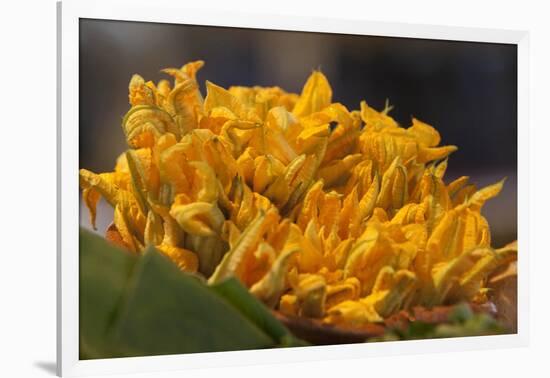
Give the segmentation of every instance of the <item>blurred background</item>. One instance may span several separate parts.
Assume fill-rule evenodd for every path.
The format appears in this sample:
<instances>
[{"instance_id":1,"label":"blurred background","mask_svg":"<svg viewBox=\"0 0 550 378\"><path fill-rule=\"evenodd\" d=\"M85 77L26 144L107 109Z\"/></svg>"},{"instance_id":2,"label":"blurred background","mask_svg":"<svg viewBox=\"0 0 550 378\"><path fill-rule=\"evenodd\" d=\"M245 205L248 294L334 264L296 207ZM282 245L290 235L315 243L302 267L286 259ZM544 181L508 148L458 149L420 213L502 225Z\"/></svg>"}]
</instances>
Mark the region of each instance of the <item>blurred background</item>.
<instances>
[{"instance_id":1,"label":"blurred background","mask_svg":"<svg viewBox=\"0 0 550 378\"><path fill-rule=\"evenodd\" d=\"M442 144L456 144L460 149L451 155L446 182L462 175L469 175L478 186L489 185L507 176L504 192L485 206L484 213L491 225L494 245L498 247L517 238L517 54L515 45L295 32L80 19L80 106L79 135L80 167L100 172L113 170L116 157L127 148L120 123L129 108L127 92L129 79L135 73L155 82L168 76L158 72L164 67L179 67L189 61L201 59L207 63L197 76L203 93L206 79L224 87L235 85L279 86L288 91L299 93L312 69L321 69L333 87L333 101L342 103L350 109L358 109L361 99L381 111L387 98L394 107L390 114L404 127L408 127L413 116L436 127L442 136ZM102 201L98 208L98 232L103 233L112 219L112 209ZM82 226L89 228L88 212L81 202L80 221Z\"/></svg>"}]
</instances>

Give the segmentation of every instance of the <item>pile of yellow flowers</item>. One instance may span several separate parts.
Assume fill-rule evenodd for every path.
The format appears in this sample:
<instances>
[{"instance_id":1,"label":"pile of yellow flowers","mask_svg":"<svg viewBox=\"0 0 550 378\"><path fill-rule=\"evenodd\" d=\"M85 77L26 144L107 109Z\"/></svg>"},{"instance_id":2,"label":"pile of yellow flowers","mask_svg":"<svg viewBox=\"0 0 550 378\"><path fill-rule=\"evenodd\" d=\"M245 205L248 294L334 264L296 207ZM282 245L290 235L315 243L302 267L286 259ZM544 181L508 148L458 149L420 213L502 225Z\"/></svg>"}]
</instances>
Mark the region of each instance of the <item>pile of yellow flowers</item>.
<instances>
[{"instance_id":1,"label":"pile of yellow flowers","mask_svg":"<svg viewBox=\"0 0 550 378\"><path fill-rule=\"evenodd\" d=\"M204 100L195 76L205 62L195 61L181 67L162 70L175 79L173 83L163 80L156 84L134 74L129 85L130 109L121 123L130 149L119 156L114 172L96 174L81 168L80 185L94 225L100 195L114 208L114 223L127 249L139 254L150 244L169 257L181 270L202 275L212 284L235 275L259 300L285 314L323 319L323 322L351 326L380 321L398 311L417 305L430 306L464 301L486 301L488 274L517 257L517 243L498 249L492 248L489 225L480 212L485 202L500 193L503 181L479 190L463 176L446 185L444 181L448 155L458 149L454 146L439 146L441 136L432 126L413 118L412 125L405 129L389 116L390 106L379 113L362 101L359 110L350 111L340 103L332 103L332 90L326 77L317 70L310 75L300 95L285 92L279 87L232 87L225 89L207 81Z\"/></svg>"}]
</instances>

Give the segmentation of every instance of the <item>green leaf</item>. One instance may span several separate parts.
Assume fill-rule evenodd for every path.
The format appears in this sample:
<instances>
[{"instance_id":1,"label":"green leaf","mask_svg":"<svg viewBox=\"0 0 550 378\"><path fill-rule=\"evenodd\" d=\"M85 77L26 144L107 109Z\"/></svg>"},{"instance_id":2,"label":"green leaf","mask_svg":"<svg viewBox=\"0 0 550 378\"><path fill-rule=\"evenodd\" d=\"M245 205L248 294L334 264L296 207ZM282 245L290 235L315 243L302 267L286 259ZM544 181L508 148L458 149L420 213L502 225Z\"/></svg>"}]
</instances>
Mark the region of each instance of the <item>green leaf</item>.
<instances>
[{"instance_id":1,"label":"green leaf","mask_svg":"<svg viewBox=\"0 0 550 378\"><path fill-rule=\"evenodd\" d=\"M113 246L98 236L80 228L79 306L80 346L80 359L108 357L118 355L119 351L113 339L113 328L119 316L119 311L123 302L127 284L138 260L137 256L121 250Z\"/></svg>"},{"instance_id":2,"label":"green leaf","mask_svg":"<svg viewBox=\"0 0 550 378\"><path fill-rule=\"evenodd\" d=\"M136 273L132 280L128 302L119 326L120 343L125 346L131 356L205 352L265 348L275 346L274 340L254 324L249 321L237 310L226 301L210 291L204 284L194 277L183 273L167 258L150 248L140 260Z\"/></svg>"},{"instance_id":3,"label":"green leaf","mask_svg":"<svg viewBox=\"0 0 550 378\"><path fill-rule=\"evenodd\" d=\"M294 337L278 320L235 279L225 281L213 287L209 287L195 276L181 272L169 259L152 248L140 256L128 253L113 246L97 235L80 229L80 359L236 350L305 345Z\"/></svg>"},{"instance_id":4,"label":"green leaf","mask_svg":"<svg viewBox=\"0 0 550 378\"><path fill-rule=\"evenodd\" d=\"M464 303L459 303L461 304L456 305L453 310L449 315L449 322L454 323L464 323L474 317L474 314L471 308L468 304Z\"/></svg>"},{"instance_id":5,"label":"green leaf","mask_svg":"<svg viewBox=\"0 0 550 378\"><path fill-rule=\"evenodd\" d=\"M246 288L236 278L230 278L211 286L212 291L223 297L239 310L245 316L252 322L269 335L281 346L289 347L294 346L304 346L309 344L293 336L290 332L281 322L277 320L267 307L250 294Z\"/></svg>"}]
</instances>

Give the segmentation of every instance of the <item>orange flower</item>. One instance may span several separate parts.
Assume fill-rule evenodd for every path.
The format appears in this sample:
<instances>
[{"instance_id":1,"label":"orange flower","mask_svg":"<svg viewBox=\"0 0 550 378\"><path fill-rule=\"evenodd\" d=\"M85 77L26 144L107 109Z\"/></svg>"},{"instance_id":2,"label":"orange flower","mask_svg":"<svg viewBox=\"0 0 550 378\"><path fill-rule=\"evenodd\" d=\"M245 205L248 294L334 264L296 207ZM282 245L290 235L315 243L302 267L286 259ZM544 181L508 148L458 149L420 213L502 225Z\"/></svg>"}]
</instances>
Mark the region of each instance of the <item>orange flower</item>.
<instances>
[{"instance_id":1,"label":"orange flower","mask_svg":"<svg viewBox=\"0 0 550 378\"><path fill-rule=\"evenodd\" d=\"M128 87L131 107L121 123L130 149L118 159L115 172L95 174L82 168L79 181L94 224L97 202L102 195L114 209L114 222L127 246L137 253L152 244L185 271L200 273L211 283L236 275L262 302L285 313L320 318L327 322L354 325L375 322L411 305L431 305L484 298L486 277L499 266L517 258L517 244L498 249L492 249L489 226L481 211L485 202L502 191L503 181L477 191L465 176L447 184L444 179L449 155L456 150L456 146L440 146L441 136L432 126L413 118L411 126L403 129L389 114L390 106L380 113L362 101L359 110L349 111L344 105L332 102L332 90L326 77L319 71L312 72L300 95L288 93L278 87L233 87L226 89L207 81L204 101L195 76L204 63L199 61L162 71L174 78L173 85L164 80L155 85L134 74Z\"/></svg>"}]
</instances>

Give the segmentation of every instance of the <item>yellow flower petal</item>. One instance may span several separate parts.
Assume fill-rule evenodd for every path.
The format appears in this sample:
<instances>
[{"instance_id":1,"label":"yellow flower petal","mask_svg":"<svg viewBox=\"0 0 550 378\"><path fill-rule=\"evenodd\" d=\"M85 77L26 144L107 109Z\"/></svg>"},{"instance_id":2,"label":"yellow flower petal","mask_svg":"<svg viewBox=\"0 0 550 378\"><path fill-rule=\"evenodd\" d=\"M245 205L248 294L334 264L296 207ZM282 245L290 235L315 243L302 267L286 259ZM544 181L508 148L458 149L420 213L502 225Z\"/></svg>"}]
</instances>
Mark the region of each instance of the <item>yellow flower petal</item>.
<instances>
[{"instance_id":1,"label":"yellow flower petal","mask_svg":"<svg viewBox=\"0 0 550 378\"><path fill-rule=\"evenodd\" d=\"M160 251L172 260L182 271L195 273L198 269L198 258L196 254L184 248L180 248L165 244L157 245L158 250Z\"/></svg>"},{"instance_id":2,"label":"yellow flower petal","mask_svg":"<svg viewBox=\"0 0 550 378\"><path fill-rule=\"evenodd\" d=\"M292 112L296 117L302 117L321 110L329 105L330 105L332 97L332 90L326 77L319 71L314 71L307 80L303 88L301 95Z\"/></svg>"}]
</instances>

